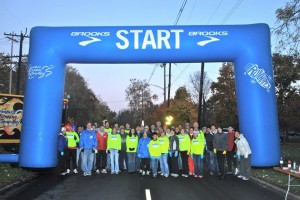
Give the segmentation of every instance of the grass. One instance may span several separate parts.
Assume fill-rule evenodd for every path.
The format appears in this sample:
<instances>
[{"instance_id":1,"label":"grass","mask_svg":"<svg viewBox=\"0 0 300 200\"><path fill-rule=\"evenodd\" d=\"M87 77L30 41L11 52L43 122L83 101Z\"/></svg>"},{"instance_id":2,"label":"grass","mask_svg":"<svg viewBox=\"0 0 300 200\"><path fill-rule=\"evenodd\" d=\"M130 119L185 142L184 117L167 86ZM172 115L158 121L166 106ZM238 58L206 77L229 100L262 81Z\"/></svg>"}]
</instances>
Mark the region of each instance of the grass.
<instances>
[{"instance_id":1,"label":"grass","mask_svg":"<svg viewBox=\"0 0 300 200\"><path fill-rule=\"evenodd\" d=\"M288 176L282 173L274 171L273 168L252 168L251 173L252 176L262 180L285 190L287 190L287 186ZM296 161L298 166L300 162L300 143L290 143L286 144L281 144L282 157L284 161L284 165L287 165L287 160ZM290 192L298 196L300 196L300 187L290 187ZM300 185L300 179L295 178L291 183L291 184L296 185Z\"/></svg>"}]
</instances>

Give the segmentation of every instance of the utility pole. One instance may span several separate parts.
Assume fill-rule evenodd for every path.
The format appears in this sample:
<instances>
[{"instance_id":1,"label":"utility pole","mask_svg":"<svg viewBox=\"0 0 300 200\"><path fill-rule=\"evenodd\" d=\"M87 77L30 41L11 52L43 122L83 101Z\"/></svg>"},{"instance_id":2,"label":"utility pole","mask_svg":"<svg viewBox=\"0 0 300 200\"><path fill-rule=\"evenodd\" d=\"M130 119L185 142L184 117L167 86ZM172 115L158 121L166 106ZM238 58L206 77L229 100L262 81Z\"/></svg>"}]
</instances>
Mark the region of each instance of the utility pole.
<instances>
[{"instance_id":1,"label":"utility pole","mask_svg":"<svg viewBox=\"0 0 300 200\"><path fill-rule=\"evenodd\" d=\"M11 57L10 55L11 59L10 66L9 81L9 94L13 93L12 92L12 70L13 66L12 68L13 64L13 45L15 41L17 44L18 40L14 39L14 32L12 32L12 36L11 37L7 36L6 38L10 39L11 41Z\"/></svg>"},{"instance_id":2,"label":"utility pole","mask_svg":"<svg viewBox=\"0 0 300 200\"><path fill-rule=\"evenodd\" d=\"M203 87L204 71L204 62L201 63L200 79L200 85L199 98L198 113L198 124L202 126L203 126L202 121L202 114L203 116L202 107L202 103L203 91Z\"/></svg>"},{"instance_id":3,"label":"utility pole","mask_svg":"<svg viewBox=\"0 0 300 200\"><path fill-rule=\"evenodd\" d=\"M22 58L22 51L24 38L28 38L30 37L26 35L27 33L27 28L25 34L23 34L22 31L20 35L17 35L13 33L8 34L4 33L4 35L9 36L11 36L13 39L14 35L16 37L20 37L20 42L19 55L19 59L17 73L17 85L16 94L20 94L20 84L21 74Z\"/></svg>"},{"instance_id":4,"label":"utility pole","mask_svg":"<svg viewBox=\"0 0 300 200\"><path fill-rule=\"evenodd\" d=\"M171 63L169 63L169 76L168 91L168 104L167 108L169 108L170 104L170 97L171 83Z\"/></svg>"}]
</instances>

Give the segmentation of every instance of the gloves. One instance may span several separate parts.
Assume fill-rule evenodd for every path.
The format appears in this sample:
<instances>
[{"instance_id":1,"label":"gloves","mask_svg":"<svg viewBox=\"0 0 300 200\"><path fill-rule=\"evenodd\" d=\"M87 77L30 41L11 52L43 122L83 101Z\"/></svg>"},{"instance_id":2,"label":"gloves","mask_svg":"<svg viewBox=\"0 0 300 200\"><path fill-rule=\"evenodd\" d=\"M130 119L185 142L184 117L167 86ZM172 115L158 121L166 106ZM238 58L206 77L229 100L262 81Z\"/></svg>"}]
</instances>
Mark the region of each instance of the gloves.
<instances>
[{"instance_id":1,"label":"gloves","mask_svg":"<svg viewBox=\"0 0 300 200\"><path fill-rule=\"evenodd\" d=\"M106 154L109 154L111 152L108 150L106 150Z\"/></svg>"},{"instance_id":2,"label":"gloves","mask_svg":"<svg viewBox=\"0 0 300 200\"><path fill-rule=\"evenodd\" d=\"M190 153L190 151L187 151L187 155L191 154Z\"/></svg>"},{"instance_id":3,"label":"gloves","mask_svg":"<svg viewBox=\"0 0 300 200\"><path fill-rule=\"evenodd\" d=\"M74 134L74 140L77 140L77 138Z\"/></svg>"},{"instance_id":4,"label":"gloves","mask_svg":"<svg viewBox=\"0 0 300 200\"><path fill-rule=\"evenodd\" d=\"M226 155L226 151L222 151L224 152L221 154Z\"/></svg>"},{"instance_id":5,"label":"gloves","mask_svg":"<svg viewBox=\"0 0 300 200\"><path fill-rule=\"evenodd\" d=\"M190 157L193 161L193 154L191 154Z\"/></svg>"},{"instance_id":6,"label":"gloves","mask_svg":"<svg viewBox=\"0 0 300 200\"><path fill-rule=\"evenodd\" d=\"M200 158L203 159L204 157L203 153L202 155L201 153Z\"/></svg>"},{"instance_id":7,"label":"gloves","mask_svg":"<svg viewBox=\"0 0 300 200\"><path fill-rule=\"evenodd\" d=\"M138 157L141 158L141 154L138 154Z\"/></svg>"},{"instance_id":8,"label":"gloves","mask_svg":"<svg viewBox=\"0 0 300 200\"><path fill-rule=\"evenodd\" d=\"M245 154L244 157L246 160L248 158L248 154Z\"/></svg>"},{"instance_id":9,"label":"gloves","mask_svg":"<svg viewBox=\"0 0 300 200\"><path fill-rule=\"evenodd\" d=\"M213 149L213 151L216 155L216 149Z\"/></svg>"},{"instance_id":10,"label":"gloves","mask_svg":"<svg viewBox=\"0 0 300 200\"><path fill-rule=\"evenodd\" d=\"M95 149L92 149L92 153L97 153L99 152Z\"/></svg>"},{"instance_id":11,"label":"gloves","mask_svg":"<svg viewBox=\"0 0 300 200\"><path fill-rule=\"evenodd\" d=\"M60 151L60 155L63 156L64 154L63 150L61 153Z\"/></svg>"},{"instance_id":12,"label":"gloves","mask_svg":"<svg viewBox=\"0 0 300 200\"><path fill-rule=\"evenodd\" d=\"M169 152L169 156L172 157L172 152Z\"/></svg>"},{"instance_id":13,"label":"gloves","mask_svg":"<svg viewBox=\"0 0 300 200\"><path fill-rule=\"evenodd\" d=\"M79 150L82 152L84 152L84 149L82 148Z\"/></svg>"},{"instance_id":14,"label":"gloves","mask_svg":"<svg viewBox=\"0 0 300 200\"><path fill-rule=\"evenodd\" d=\"M174 156L177 157L178 155L178 151L176 151Z\"/></svg>"},{"instance_id":15,"label":"gloves","mask_svg":"<svg viewBox=\"0 0 300 200\"><path fill-rule=\"evenodd\" d=\"M240 155L237 155L237 157L240 161Z\"/></svg>"},{"instance_id":16,"label":"gloves","mask_svg":"<svg viewBox=\"0 0 300 200\"><path fill-rule=\"evenodd\" d=\"M134 151L136 149L134 148L129 148L130 151Z\"/></svg>"},{"instance_id":17,"label":"gloves","mask_svg":"<svg viewBox=\"0 0 300 200\"><path fill-rule=\"evenodd\" d=\"M158 156L157 159L160 160L161 156Z\"/></svg>"},{"instance_id":18,"label":"gloves","mask_svg":"<svg viewBox=\"0 0 300 200\"><path fill-rule=\"evenodd\" d=\"M151 160L154 160L156 158L153 156L151 156Z\"/></svg>"}]
</instances>

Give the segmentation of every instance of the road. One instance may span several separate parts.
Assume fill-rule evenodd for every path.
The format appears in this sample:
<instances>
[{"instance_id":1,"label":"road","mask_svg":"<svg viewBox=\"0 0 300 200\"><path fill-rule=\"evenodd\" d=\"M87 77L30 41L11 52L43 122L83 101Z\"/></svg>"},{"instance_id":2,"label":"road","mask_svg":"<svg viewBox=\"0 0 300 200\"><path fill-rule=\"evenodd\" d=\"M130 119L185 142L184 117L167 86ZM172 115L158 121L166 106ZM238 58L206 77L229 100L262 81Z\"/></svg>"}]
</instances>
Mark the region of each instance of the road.
<instances>
[{"instance_id":1,"label":"road","mask_svg":"<svg viewBox=\"0 0 300 200\"><path fill-rule=\"evenodd\" d=\"M9 200L30 199L42 200L55 199L71 199L100 200L98 199L109 200L150 200L149 195L146 199L146 189L148 189L152 200L197 200L201 199L240 200L254 200L280 200L284 199L284 195L272 190L266 188L253 181L243 181L231 175L227 175L224 180L217 179L217 177L208 175L201 179L197 179L192 177L186 178L180 177L176 178L172 177L167 178L163 177L152 178L151 176L142 176L138 173L134 174L129 174L124 172L118 175L102 174L85 177L80 174L64 176L60 176L53 173L49 173L22 186L12 191L0 198Z\"/></svg>"}]
</instances>

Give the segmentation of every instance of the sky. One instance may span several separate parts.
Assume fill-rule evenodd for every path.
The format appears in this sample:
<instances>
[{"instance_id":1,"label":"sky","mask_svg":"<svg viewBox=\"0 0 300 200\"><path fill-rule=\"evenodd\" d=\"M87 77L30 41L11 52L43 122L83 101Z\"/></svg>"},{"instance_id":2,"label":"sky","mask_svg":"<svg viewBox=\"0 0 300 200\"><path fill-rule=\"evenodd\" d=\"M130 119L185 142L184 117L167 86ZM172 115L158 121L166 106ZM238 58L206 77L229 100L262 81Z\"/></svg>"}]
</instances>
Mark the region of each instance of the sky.
<instances>
[{"instance_id":1,"label":"sky","mask_svg":"<svg viewBox=\"0 0 300 200\"><path fill-rule=\"evenodd\" d=\"M13 1L0 1L0 53L10 54L11 50L11 41L3 34L15 32L16 34L25 33L26 29L29 36L31 27L40 26L49 26L53 27L68 26L129 26L174 25L184 0L109 0L89 0L85 1L73 0L54 0L50 1L44 0L17 0ZM163 100L163 69L159 67L159 64L72 64L86 80L90 88L106 102L110 109L117 112L127 107L127 103L125 99L125 91L133 78L144 80L148 82L153 93L158 95L158 100L153 103L161 103ZM228 25L243 24L266 23L271 28L276 27L276 9L284 6L287 1L283 0L191 0L187 0L187 2L176 25ZM200 70L200 63L176 63L172 65L171 81L172 85L171 90L171 97L173 97L177 88L181 86L190 85L189 80L190 75ZM219 73L220 63L205 63L205 71L210 78L215 81ZM24 44L23 53L27 55L29 47L29 39L25 39ZM18 55L19 47L19 43L14 43L14 55ZM274 47L276 39L273 35L271 42Z\"/></svg>"}]
</instances>

